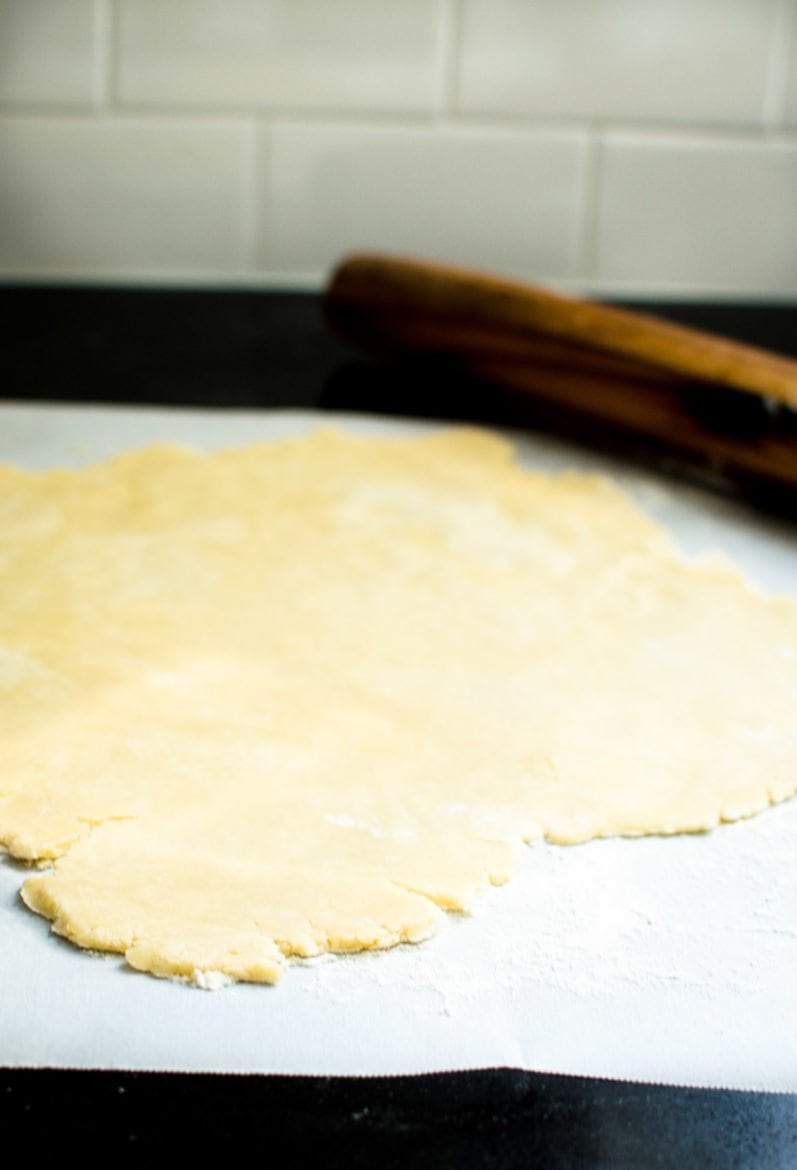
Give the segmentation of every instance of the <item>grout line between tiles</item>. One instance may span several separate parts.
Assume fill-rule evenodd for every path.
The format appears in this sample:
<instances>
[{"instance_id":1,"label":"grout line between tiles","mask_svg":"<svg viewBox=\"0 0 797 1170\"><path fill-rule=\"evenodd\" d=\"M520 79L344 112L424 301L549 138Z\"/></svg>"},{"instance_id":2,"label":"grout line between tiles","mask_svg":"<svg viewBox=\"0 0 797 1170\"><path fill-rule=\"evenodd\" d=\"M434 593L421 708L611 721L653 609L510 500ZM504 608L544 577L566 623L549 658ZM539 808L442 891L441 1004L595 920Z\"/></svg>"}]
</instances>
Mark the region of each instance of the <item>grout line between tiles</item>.
<instances>
[{"instance_id":1,"label":"grout line between tiles","mask_svg":"<svg viewBox=\"0 0 797 1170\"><path fill-rule=\"evenodd\" d=\"M116 106L106 109L49 104L35 107L29 106L18 109L0 106L0 125L19 125L57 122L72 126L79 124L87 126L101 122L110 127L125 128L131 126L154 128L183 129L196 129L197 126L239 128L257 120L250 115L238 113L230 114L221 113L201 119L182 118L177 112L165 112L158 116L148 115L142 111L129 111Z\"/></svg>"},{"instance_id":2,"label":"grout line between tiles","mask_svg":"<svg viewBox=\"0 0 797 1170\"><path fill-rule=\"evenodd\" d=\"M109 105L91 105L71 103L0 104L0 126L8 127L45 122L59 122L71 126L100 122L121 128L132 125L156 127L225 126L277 126L286 131L330 133L404 134L460 139L470 137L498 140L503 137L534 140L557 138L572 140L587 135L594 143L612 136L627 139L635 148L648 149L712 150L733 148L756 149L766 152L797 149L797 126L785 125L752 132L739 128L725 128L708 133L681 127L642 127L628 123L578 122L554 123L548 120L523 124L488 124L468 118L433 121L408 117L374 120L359 116L343 119L328 115L322 117L236 108L217 107L198 116L182 107L171 106L155 109L139 106L122 106L115 102Z\"/></svg>"},{"instance_id":3,"label":"grout line between tiles","mask_svg":"<svg viewBox=\"0 0 797 1170\"><path fill-rule=\"evenodd\" d=\"M790 145L797 139L797 127L789 124L773 125L762 132L762 125L661 122L626 120L599 121L571 118L495 116L472 114L448 117L425 112L384 111L376 115L365 110L322 109L305 111L296 108L262 107L223 104L195 106L177 103L156 104L121 102L115 97L111 76L107 76L102 88L108 95L93 102L0 102L0 121L48 119L87 120L98 114L121 123L136 121L169 124L211 123L228 124L252 120L277 123L285 127L333 132L347 130L389 133L396 130L435 134L501 136L573 135L587 131L629 136L646 145L689 144L709 147L722 145L765 146L779 143ZM108 0L94 0L101 5Z\"/></svg>"}]
</instances>

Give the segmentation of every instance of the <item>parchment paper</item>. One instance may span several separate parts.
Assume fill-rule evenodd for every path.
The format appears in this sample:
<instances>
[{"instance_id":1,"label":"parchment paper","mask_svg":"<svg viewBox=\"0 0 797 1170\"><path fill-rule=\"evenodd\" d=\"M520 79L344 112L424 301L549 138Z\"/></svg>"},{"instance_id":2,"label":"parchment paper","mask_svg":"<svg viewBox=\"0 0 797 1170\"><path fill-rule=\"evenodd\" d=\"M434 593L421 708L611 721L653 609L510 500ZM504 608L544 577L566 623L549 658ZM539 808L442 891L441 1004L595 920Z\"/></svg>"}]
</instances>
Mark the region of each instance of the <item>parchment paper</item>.
<instances>
[{"instance_id":1,"label":"parchment paper","mask_svg":"<svg viewBox=\"0 0 797 1170\"><path fill-rule=\"evenodd\" d=\"M385 952L292 963L277 987L239 985L207 992L128 971L119 957L93 957L50 934L48 923L23 908L18 892L27 868L0 856L0 1064L9 1066L373 1075L501 1066L669 1083L797 1091L797 800L744 822L690 837L600 841L576 847L533 846L526 850L519 875L481 900L472 916L449 916L443 931L426 943ZM33 468L74 466L158 439L214 447L298 433L321 423L370 433L419 433L431 424L307 412L231 413L8 405L0 406L0 459ZM553 471L568 465L612 474L652 516L668 527L688 553L721 548L764 590L797 594L797 542L793 531L697 489L677 485L552 440L512 435L527 463Z\"/></svg>"}]
</instances>

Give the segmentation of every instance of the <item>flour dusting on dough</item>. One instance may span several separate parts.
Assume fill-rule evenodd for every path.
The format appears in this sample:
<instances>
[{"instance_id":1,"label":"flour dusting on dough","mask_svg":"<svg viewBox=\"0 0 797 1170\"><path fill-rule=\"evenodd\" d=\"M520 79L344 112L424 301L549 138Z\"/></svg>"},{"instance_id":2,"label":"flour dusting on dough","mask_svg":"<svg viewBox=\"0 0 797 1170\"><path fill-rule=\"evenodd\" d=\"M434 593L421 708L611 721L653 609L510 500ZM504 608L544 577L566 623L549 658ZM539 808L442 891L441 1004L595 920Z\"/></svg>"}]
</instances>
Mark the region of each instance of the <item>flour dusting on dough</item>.
<instances>
[{"instance_id":1,"label":"flour dusting on dough","mask_svg":"<svg viewBox=\"0 0 797 1170\"><path fill-rule=\"evenodd\" d=\"M381 949L429 938L449 911L466 910L513 873L523 841L572 844L602 837L697 832L755 813L794 794L797 783L797 602L754 591L724 558L680 559L666 534L605 479L572 473L551 478L519 467L507 442L487 432L462 428L413 439L359 438L326 429L307 436L205 455L179 447L151 446L78 471L35 473L0 467L0 669L3 763L0 840L18 858L51 865L26 880L22 897L61 934L87 949L121 952L136 969L212 987L228 980L277 981L288 958Z\"/></svg>"}]
</instances>

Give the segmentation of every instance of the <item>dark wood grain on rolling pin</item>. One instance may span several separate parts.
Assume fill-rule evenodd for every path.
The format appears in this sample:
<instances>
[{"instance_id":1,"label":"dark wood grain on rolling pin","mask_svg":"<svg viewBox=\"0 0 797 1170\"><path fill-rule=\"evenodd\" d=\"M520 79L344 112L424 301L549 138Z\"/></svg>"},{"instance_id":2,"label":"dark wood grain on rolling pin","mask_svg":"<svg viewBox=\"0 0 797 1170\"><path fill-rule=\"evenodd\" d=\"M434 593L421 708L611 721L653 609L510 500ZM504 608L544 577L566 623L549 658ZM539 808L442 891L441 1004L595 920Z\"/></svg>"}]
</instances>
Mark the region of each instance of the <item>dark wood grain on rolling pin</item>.
<instances>
[{"instance_id":1,"label":"dark wood grain on rolling pin","mask_svg":"<svg viewBox=\"0 0 797 1170\"><path fill-rule=\"evenodd\" d=\"M333 273L322 300L327 321L338 334L369 353L391 357L432 356L470 376L527 398L531 410L543 419L576 418L587 433L590 427L611 431L633 445L640 440L703 466L707 473L737 479L760 488L797 490L797 361L645 314L550 292L535 286L471 270L378 254L357 254L343 261Z\"/></svg>"}]
</instances>

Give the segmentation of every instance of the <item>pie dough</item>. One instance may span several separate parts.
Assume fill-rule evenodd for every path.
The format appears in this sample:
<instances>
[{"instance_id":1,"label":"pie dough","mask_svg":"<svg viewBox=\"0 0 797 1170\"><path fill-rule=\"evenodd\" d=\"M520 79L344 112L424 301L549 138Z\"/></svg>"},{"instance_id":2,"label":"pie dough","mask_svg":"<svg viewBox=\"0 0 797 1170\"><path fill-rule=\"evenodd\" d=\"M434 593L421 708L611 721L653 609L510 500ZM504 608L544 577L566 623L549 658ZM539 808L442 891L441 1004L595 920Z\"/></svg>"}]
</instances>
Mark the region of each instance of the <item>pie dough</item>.
<instances>
[{"instance_id":1,"label":"pie dough","mask_svg":"<svg viewBox=\"0 0 797 1170\"><path fill-rule=\"evenodd\" d=\"M665 534L605 479L571 473L552 478L520 468L507 442L487 432L464 428L411 439L360 438L326 429L305 437L208 454L171 446L152 446L79 471L0 469L0 840L13 855L40 866L22 887L27 906L53 920L53 929L83 947L123 953L133 967L210 986L224 978L274 982L288 957L385 947L429 936L448 910L465 910L486 886L509 878L520 845L539 837L568 844L602 836L699 831L758 812L797 789L797 602L759 595L725 562L683 562Z\"/></svg>"}]
</instances>

